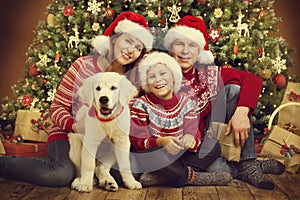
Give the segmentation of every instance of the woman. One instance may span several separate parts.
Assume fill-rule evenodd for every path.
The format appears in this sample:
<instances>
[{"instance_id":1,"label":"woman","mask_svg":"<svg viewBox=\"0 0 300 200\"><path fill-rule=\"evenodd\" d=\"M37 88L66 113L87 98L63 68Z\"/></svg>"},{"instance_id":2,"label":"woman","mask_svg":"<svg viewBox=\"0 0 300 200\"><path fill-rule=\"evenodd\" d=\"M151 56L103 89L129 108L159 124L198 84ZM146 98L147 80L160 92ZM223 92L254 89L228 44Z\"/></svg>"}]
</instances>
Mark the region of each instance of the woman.
<instances>
[{"instance_id":1,"label":"woman","mask_svg":"<svg viewBox=\"0 0 300 200\"><path fill-rule=\"evenodd\" d=\"M147 48L150 49L152 46L153 38L151 34L148 30L148 26L145 19L140 15L130 12L124 12L119 15L105 31L104 34L95 38L92 43L99 55L91 55L79 58L73 63L63 78L58 89L50 109L50 116L54 123L53 127L49 134L48 141L48 158L33 158L5 156L0 158L0 176L7 178L17 179L38 185L55 187L68 185L74 179L75 173L74 167L69 157L69 144L67 134L70 132L76 132L76 125L73 117L80 105L72 105L76 92L82 83L84 79L98 72L111 71L121 74L128 74L138 60L144 56ZM106 60L110 61L109 65Z\"/></svg>"},{"instance_id":2,"label":"woman","mask_svg":"<svg viewBox=\"0 0 300 200\"><path fill-rule=\"evenodd\" d=\"M215 66L213 54L209 51L208 40L208 36L205 23L202 19L192 16L185 16L178 21L167 33L164 38L163 45L177 61L181 67L184 78L181 89L179 93L185 95L190 95L193 100L200 118L199 129L202 135L206 135L206 137L200 149L199 156L202 157L211 150L211 146L217 141L209 139L205 130L207 122L212 121L227 122L228 126L226 134L233 132L236 145L242 146L241 161L238 163L231 163L231 169L226 162L224 166L233 173L233 177L237 177L238 179L249 183L257 187L267 189L273 189L274 185L271 180L267 179L262 173L282 174L284 170L284 166L275 160L261 161L257 161L254 143L254 135L250 115L255 110L258 100L262 85L262 81L255 75L244 71L240 71L232 68L224 68ZM224 170L223 166L216 164L212 164L207 170L215 171Z\"/></svg>"}]
</instances>

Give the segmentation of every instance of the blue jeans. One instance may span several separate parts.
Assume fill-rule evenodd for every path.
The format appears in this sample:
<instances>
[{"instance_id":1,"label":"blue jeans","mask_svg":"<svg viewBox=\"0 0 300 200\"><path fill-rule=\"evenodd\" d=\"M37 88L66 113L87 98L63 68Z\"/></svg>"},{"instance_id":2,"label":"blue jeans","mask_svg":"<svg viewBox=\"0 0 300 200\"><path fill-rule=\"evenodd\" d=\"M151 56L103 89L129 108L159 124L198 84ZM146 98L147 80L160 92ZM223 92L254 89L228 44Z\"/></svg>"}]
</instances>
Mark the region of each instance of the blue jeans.
<instances>
[{"instance_id":1,"label":"blue jeans","mask_svg":"<svg viewBox=\"0 0 300 200\"><path fill-rule=\"evenodd\" d=\"M210 122L214 121L219 122L227 123L233 115L237 105L240 90L240 86L231 84L233 85L226 85L218 95L216 100L213 105ZM206 170L210 172L221 171L226 171L230 172L234 178L237 176L238 170L238 162L230 162L221 157L220 157L211 164ZM242 161L250 159L257 159L255 148L254 137L253 124L250 116L249 115L250 127L250 131L247 139L244 146L242 147L240 160ZM212 145L210 144L206 146L207 140L204 140L203 147ZM216 140L214 139L208 139L208 143L213 143L209 140ZM201 154L201 148L200 151Z\"/></svg>"},{"instance_id":2,"label":"blue jeans","mask_svg":"<svg viewBox=\"0 0 300 200\"><path fill-rule=\"evenodd\" d=\"M6 156L0 157L0 176L5 178L19 180L42 186L52 187L56 187L65 186L71 183L75 177L75 168L70 160L69 155L69 150L70 148L68 140L56 140L58 141L53 141L48 144L48 158L19 157L11 156Z\"/></svg>"}]
</instances>

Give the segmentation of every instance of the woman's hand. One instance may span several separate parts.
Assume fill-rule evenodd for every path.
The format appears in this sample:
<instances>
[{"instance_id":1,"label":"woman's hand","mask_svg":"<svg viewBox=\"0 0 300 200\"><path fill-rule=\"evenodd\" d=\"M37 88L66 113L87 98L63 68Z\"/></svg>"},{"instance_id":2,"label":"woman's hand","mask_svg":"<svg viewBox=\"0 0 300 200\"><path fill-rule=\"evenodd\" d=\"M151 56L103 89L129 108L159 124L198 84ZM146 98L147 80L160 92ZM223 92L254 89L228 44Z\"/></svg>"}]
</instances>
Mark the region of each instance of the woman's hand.
<instances>
[{"instance_id":1,"label":"woman's hand","mask_svg":"<svg viewBox=\"0 0 300 200\"><path fill-rule=\"evenodd\" d=\"M242 107L237 107L235 112L228 124L227 129L225 133L225 135L229 135L232 129L234 134L235 142L236 146L240 146L243 147L245 143L245 142L248 138L248 134L250 130L250 124L248 116L249 110L249 109L250 108L241 106Z\"/></svg>"},{"instance_id":2,"label":"woman's hand","mask_svg":"<svg viewBox=\"0 0 300 200\"><path fill-rule=\"evenodd\" d=\"M73 123L72 125L72 129L74 133L75 133L79 132L77 130L76 123Z\"/></svg>"}]
</instances>

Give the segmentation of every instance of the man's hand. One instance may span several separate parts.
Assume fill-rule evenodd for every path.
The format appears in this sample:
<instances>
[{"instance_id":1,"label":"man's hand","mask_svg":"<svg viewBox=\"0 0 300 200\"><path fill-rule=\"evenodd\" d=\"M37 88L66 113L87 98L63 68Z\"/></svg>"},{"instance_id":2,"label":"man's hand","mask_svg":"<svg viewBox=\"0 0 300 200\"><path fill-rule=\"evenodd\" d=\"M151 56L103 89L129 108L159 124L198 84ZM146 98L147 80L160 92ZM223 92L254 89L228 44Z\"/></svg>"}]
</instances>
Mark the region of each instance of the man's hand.
<instances>
[{"instance_id":1,"label":"man's hand","mask_svg":"<svg viewBox=\"0 0 300 200\"><path fill-rule=\"evenodd\" d=\"M233 132L235 140L235 145L243 147L245 143L245 142L248 138L248 134L250 130L250 124L248 116L249 110L249 109L250 108L241 106L242 107L237 107L235 112L229 122L226 130L225 135L229 135L232 129L233 131Z\"/></svg>"}]
</instances>

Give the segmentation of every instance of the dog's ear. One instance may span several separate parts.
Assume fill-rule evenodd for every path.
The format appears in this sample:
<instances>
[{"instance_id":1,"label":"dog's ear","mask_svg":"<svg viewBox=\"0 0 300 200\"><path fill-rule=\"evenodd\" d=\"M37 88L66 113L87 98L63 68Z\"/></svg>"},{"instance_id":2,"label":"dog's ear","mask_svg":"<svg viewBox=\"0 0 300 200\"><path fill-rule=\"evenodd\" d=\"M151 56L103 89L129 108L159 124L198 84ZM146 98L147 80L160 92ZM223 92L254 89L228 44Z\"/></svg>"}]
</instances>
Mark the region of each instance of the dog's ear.
<instances>
[{"instance_id":1,"label":"dog's ear","mask_svg":"<svg viewBox=\"0 0 300 200\"><path fill-rule=\"evenodd\" d=\"M120 104L123 106L128 106L129 102L132 98L138 94L136 87L124 76L125 77L122 77L119 83L120 84L119 97Z\"/></svg>"},{"instance_id":2,"label":"dog's ear","mask_svg":"<svg viewBox=\"0 0 300 200\"><path fill-rule=\"evenodd\" d=\"M94 95L95 86L98 82L100 78L101 74L102 73L98 73L84 80L82 86L80 87L79 88L77 92L78 95L83 102L87 103L90 108L93 105Z\"/></svg>"}]
</instances>

